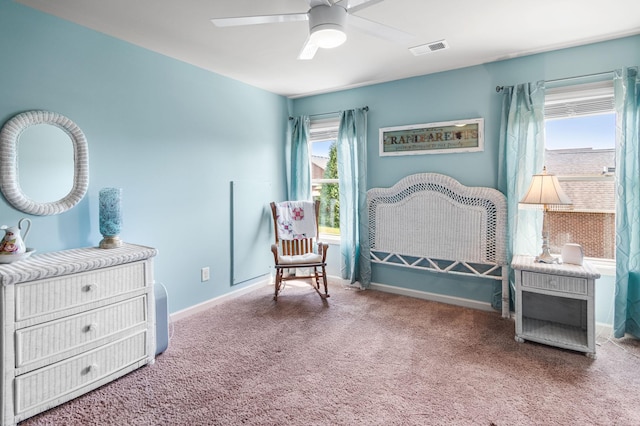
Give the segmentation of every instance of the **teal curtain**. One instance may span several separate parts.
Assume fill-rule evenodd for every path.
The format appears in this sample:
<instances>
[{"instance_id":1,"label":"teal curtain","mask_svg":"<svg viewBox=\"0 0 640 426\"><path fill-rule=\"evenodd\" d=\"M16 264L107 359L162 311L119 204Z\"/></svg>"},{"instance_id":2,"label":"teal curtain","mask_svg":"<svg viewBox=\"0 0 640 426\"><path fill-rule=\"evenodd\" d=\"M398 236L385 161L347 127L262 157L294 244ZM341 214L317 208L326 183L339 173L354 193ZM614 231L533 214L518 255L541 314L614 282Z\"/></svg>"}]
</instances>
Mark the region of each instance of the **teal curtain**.
<instances>
[{"instance_id":1,"label":"teal curtain","mask_svg":"<svg viewBox=\"0 0 640 426\"><path fill-rule=\"evenodd\" d=\"M310 120L309 116L302 116L289 118L286 151L287 191L287 200L311 200L311 171L309 151L309 128Z\"/></svg>"},{"instance_id":2,"label":"teal curtain","mask_svg":"<svg viewBox=\"0 0 640 426\"><path fill-rule=\"evenodd\" d=\"M368 233L368 214L366 206L366 151L367 109L344 110L341 114L337 142L338 162L340 215L341 253L341 274L343 279L349 280L353 285L357 280L364 289L370 285L371 273Z\"/></svg>"},{"instance_id":3,"label":"teal curtain","mask_svg":"<svg viewBox=\"0 0 640 426\"><path fill-rule=\"evenodd\" d=\"M638 75L638 66L616 71L614 77L614 92L617 116L616 123L616 189L617 193L616 204L616 277L614 311L614 337L619 338L628 333L640 338L640 166L639 134L640 130L640 81Z\"/></svg>"},{"instance_id":4,"label":"teal curtain","mask_svg":"<svg viewBox=\"0 0 640 426\"><path fill-rule=\"evenodd\" d=\"M542 215L540 211L519 209L518 204L527 192L533 175L542 171L544 159L544 82L518 84L516 87L504 87L499 145L498 189L504 193L507 199L507 259L510 264L513 254L536 255L541 251ZM501 286L499 281L494 286L494 296L492 304L495 309L501 309ZM515 288L513 272L510 276L510 288ZM510 297L513 304L513 290Z\"/></svg>"}]
</instances>

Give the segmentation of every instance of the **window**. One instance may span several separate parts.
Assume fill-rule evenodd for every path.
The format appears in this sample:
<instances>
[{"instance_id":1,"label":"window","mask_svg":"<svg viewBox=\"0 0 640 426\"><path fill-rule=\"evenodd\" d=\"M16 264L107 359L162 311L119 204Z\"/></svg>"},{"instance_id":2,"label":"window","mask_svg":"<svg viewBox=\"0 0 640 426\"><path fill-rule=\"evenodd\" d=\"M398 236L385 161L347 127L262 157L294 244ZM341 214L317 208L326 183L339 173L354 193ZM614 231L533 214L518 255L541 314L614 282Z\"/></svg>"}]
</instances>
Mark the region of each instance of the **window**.
<instances>
[{"instance_id":1,"label":"window","mask_svg":"<svg viewBox=\"0 0 640 426\"><path fill-rule=\"evenodd\" d=\"M339 119L335 117L327 119L312 120L310 126L310 149L312 176L311 182L312 186L312 196L314 200L320 200L319 225L320 237L339 237L340 233L339 214L339 190L336 141L338 133Z\"/></svg>"},{"instance_id":2,"label":"window","mask_svg":"<svg viewBox=\"0 0 640 426\"><path fill-rule=\"evenodd\" d=\"M582 246L586 257L612 260L615 256L615 119L612 81L557 88L547 90L545 101L545 162L548 172L556 175L562 187L573 202L572 210L549 212L547 217L551 239L550 244L552 253L559 254L565 243L577 243Z\"/></svg>"}]
</instances>

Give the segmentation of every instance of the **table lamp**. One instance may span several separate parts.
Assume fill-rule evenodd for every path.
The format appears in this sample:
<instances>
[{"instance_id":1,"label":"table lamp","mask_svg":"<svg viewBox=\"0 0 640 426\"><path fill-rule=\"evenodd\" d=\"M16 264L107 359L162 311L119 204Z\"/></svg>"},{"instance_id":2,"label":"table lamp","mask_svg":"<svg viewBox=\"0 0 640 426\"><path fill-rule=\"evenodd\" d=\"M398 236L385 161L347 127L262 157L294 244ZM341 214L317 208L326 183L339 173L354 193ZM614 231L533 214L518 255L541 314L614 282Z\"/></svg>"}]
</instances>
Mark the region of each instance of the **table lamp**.
<instances>
[{"instance_id":1,"label":"table lamp","mask_svg":"<svg viewBox=\"0 0 640 426\"><path fill-rule=\"evenodd\" d=\"M572 203L570 199L561 188L556 176L547 173L545 166L542 173L533 175L531 183L527 193L520 203L525 205L536 206L543 209L542 253L536 257L536 262L549 263L557 263L558 259L550 254L549 249L549 233L547 219L547 211L562 209L562 206L570 206Z\"/></svg>"}]
</instances>

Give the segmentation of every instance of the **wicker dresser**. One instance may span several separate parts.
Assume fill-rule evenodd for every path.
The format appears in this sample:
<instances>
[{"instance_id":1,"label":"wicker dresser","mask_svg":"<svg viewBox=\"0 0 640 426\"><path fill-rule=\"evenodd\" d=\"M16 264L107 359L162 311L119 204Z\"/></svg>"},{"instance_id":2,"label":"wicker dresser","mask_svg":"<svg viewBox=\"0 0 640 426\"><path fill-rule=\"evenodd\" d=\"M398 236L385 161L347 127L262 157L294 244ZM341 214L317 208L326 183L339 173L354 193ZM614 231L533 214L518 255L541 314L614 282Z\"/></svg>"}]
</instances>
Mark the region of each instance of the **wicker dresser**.
<instances>
[{"instance_id":1,"label":"wicker dresser","mask_svg":"<svg viewBox=\"0 0 640 426\"><path fill-rule=\"evenodd\" d=\"M155 304L153 296L153 257L157 254L155 249L126 243L122 248L106 250L95 248L86 248L34 255L25 260L0 266L2 337L2 380L1 395L2 425L11 425L74 398L113 380L143 365L153 363L155 354Z\"/></svg>"}]
</instances>

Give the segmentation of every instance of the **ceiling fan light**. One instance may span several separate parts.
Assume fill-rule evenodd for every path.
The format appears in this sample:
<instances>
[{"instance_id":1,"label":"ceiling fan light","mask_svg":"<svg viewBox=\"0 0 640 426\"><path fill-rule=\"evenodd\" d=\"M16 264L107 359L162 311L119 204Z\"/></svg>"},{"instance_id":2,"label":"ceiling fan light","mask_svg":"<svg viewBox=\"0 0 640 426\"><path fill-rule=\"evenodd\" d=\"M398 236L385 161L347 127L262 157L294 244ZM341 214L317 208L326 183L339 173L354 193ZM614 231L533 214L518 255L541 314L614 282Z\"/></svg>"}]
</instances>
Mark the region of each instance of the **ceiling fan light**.
<instances>
[{"instance_id":1,"label":"ceiling fan light","mask_svg":"<svg viewBox=\"0 0 640 426\"><path fill-rule=\"evenodd\" d=\"M320 48L334 48L343 44L346 40L345 26L347 21L347 12L345 8L334 3L332 6L322 4L313 7L308 11L309 17L310 41Z\"/></svg>"},{"instance_id":2,"label":"ceiling fan light","mask_svg":"<svg viewBox=\"0 0 640 426\"><path fill-rule=\"evenodd\" d=\"M341 45L346 41L347 37L341 26L333 24L323 24L312 29L311 35L311 39L318 47L328 49L337 47Z\"/></svg>"}]
</instances>

